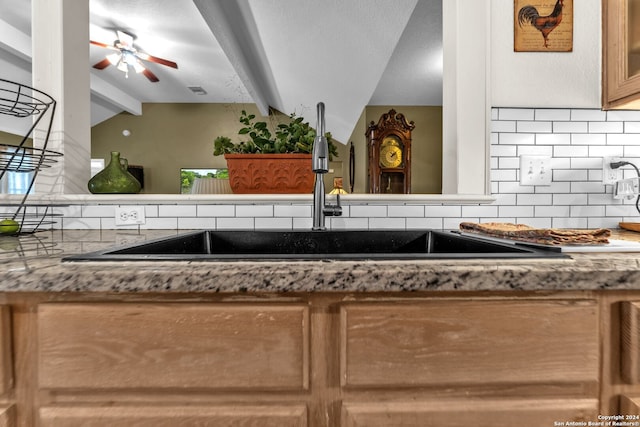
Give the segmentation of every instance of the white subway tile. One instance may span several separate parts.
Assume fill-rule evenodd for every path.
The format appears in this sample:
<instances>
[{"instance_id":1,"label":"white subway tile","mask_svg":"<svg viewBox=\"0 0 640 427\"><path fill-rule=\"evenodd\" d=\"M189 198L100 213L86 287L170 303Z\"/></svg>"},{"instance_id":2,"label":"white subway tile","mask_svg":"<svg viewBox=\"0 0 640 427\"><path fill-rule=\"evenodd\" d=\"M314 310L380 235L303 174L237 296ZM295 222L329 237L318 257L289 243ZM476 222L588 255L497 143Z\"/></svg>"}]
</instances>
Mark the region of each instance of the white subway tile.
<instances>
[{"instance_id":1,"label":"white subway tile","mask_svg":"<svg viewBox=\"0 0 640 427\"><path fill-rule=\"evenodd\" d=\"M553 122L553 129L552 129L554 133L584 133L588 132L588 126L587 122Z\"/></svg>"},{"instance_id":2,"label":"white subway tile","mask_svg":"<svg viewBox=\"0 0 640 427\"><path fill-rule=\"evenodd\" d=\"M272 217L274 214L274 205L236 205L236 217Z\"/></svg>"},{"instance_id":3,"label":"white subway tile","mask_svg":"<svg viewBox=\"0 0 640 427\"><path fill-rule=\"evenodd\" d=\"M156 217L153 218L146 218L145 224L140 225L140 229L161 229L174 230L178 228L178 217L162 217L160 218Z\"/></svg>"},{"instance_id":4,"label":"white subway tile","mask_svg":"<svg viewBox=\"0 0 640 427\"><path fill-rule=\"evenodd\" d=\"M535 109L535 120L567 121L571 120L571 110L565 109Z\"/></svg>"},{"instance_id":5,"label":"white subway tile","mask_svg":"<svg viewBox=\"0 0 640 427\"><path fill-rule=\"evenodd\" d=\"M534 212L534 216L539 217L570 217L570 206L535 206Z\"/></svg>"},{"instance_id":6,"label":"white subway tile","mask_svg":"<svg viewBox=\"0 0 640 427\"><path fill-rule=\"evenodd\" d=\"M636 210L635 205L610 205L605 207L606 217L619 216L629 216L638 215L638 211Z\"/></svg>"},{"instance_id":7,"label":"white subway tile","mask_svg":"<svg viewBox=\"0 0 640 427\"><path fill-rule=\"evenodd\" d=\"M605 189L604 184L596 182L571 182L571 193L604 193Z\"/></svg>"},{"instance_id":8,"label":"white subway tile","mask_svg":"<svg viewBox=\"0 0 640 427\"><path fill-rule=\"evenodd\" d=\"M607 145L616 146L621 145L619 146L632 145L640 145L640 136L636 134L607 134Z\"/></svg>"},{"instance_id":9,"label":"white subway tile","mask_svg":"<svg viewBox=\"0 0 640 427\"><path fill-rule=\"evenodd\" d=\"M522 193L533 193L536 187L532 186L521 186L519 182L499 182L497 194Z\"/></svg>"},{"instance_id":10,"label":"white subway tile","mask_svg":"<svg viewBox=\"0 0 640 427\"><path fill-rule=\"evenodd\" d=\"M588 203L588 194L553 194L553 200L552 205L587 205Z\"/></svg>"},{"instance_id":11,"label":"white subway tile","mask_svg":"<svg viewBox=\"0 0 640 427\"><path fill-rule=\"evenodd\" d=\"M387 217L387 206L383 205L350 205L350 217Z\"/></svg>"},{"instance_id":12,"label":"white subway tile","mask_svg":"<svg viewBox=\"0 0 640 427\"><path fill-rule=\"evenodd\" d=\"M537 145L535 146L519 146L517 151L519 156L524 155L530 155L547 156L551 157L553 154L553 146L545 146Z\"/></svg>"},{"instance_id":13,"label":"white subway tile","mask_svg":"<svg viewBox=\"0 0 640 427\"><path fill-rule=\"evenodd\" d=\"M369 229L406 229L406 222L405 218L379 218L375 217L369 219Z\"/></svg>"},{"instance_id":14,"label":"white subway tile","mask_svg":"<svg viewBox=\"0 0 640 427\"><path fill-rule=\"evenodd\" d=\"M274 205L274 216L279 217L306 217L304 216L312 217L312 205Z\"/></svg>"},{"instance_id":15,"label":"white subway tile","mask_svg":"<svg viewBox=\"0 0 640 427\"><path fill-rule=\"evenodd\" d=\"M445 205L447 206L425 206L425 217L429 218L436 217L461 217L461 206Z\"/></svg>"},{"instance_id":16,"label":"white subway tile","mask_svg":"<svg viewBox=\"0 0 640 427\"><path fill-rule=\"evenodd\" d=\"M607 121L640 121L640 111L632 110L608 110L607 113Z\"/></svg>"},{"instance_id":17,"label":"white subway tile","mask_svg":"<svg viewBox=\"0 0 640 427\"><path fill-rule=\"evenodd\" d=\"M610 191L606 193L602 193L598 194L594 193L592 194L588 194L588 205L616 205L624 203L618 199L614 199Z\"/></svg>"},{"instance_id":18,"label":"white subway tile","mask_svg":"<svg viewBox=\"0 0 640 427\"><path fill-rule=\"evenodd\" d=\"M580 169L602 169L602 157L577 157L570 159L571 168Z\"/></svg>"},{"instance_id":19,"label":"white subway tile","mask_svg":"<svg viewBox=\"0 0 640 427\"><path fill-rule=\"evenodd\" d=\"M587 227L585 228L617 228L619 222L625 220L622 218L588 218Z\"/></svg>"},{"instance_id":20,"label":"white subway tile","mask_svg":"<svg viewBox=\"0 0 640 427\"><path fill-rule=\"evenodd\" d=\"M506 133L504 134L500 134L499 141L499 145L535 145L535 134L531 133Z\"/></svg>"},{"instance_id":21,"label":"white subway tile","mask_svg":"<svg viewBox=\"0 0 640 427\"><path fill-rule=\"evenodd\" d=\"M430 229L443 230L443 218L406 218L406 225L407 229Z\"/></svg>"},{"instance_id":22,"label":"white subway tile","mask_svg":"<svg viewBox=\"0 0 640 427\"><path fill-rule=\"evenodd\" d=\"M86 218L93 217L110 217L115 218L115 205L86 205L81 207L82 216Z\"/></svg>"},{"instance_id":23,"label":"white subway tile","mask_svg":"<svg viewBox=\"0 0 640 427\"><path fill-rule=\"evenodd\" d=\"M499 121L495 120L491 122L491 130L493 133L508 132L515 132L516 130L516 121Z\"/></svg>"},{"instance_id":24,"label":"white subway tile","mask_svg":"<svg viewBox=\"0 0 640 427\"><path fill-rule=\"evenodd\" d=\"M593 109L571 109L571 120L582 121L605 121L607 117L606 116L606 112L601 110Z\"/></svg>"},{"instance_id":25,"label":"white subway tile","mask_svg":"<svg viewBox=\"0 0 640 427\"><path fill-rule=\"evenodd\" d=\"M491 179L494 181L514 181L518 180L515 169L500 169L498 170L491 170Z\"/></svg>"},{"instance_id":26,"label":"white subway tile","mask_svg":"<svg viewBox=\"0 0 640 427\"><path fill-rule=\"evenodd\" d=\"M570 215L568 216L575 217L600 217L605 216L605 206L590 206L576 205L574 206L570 206Z\"/></svg>"},{"instance_id":27,"label":"white subway tile","mask_svg":"<svg viewBox=\"0 0 640 427\"><path fill-rule=\"evenodd\" d=\"M230 218L216 218L216 229L255 229L254 223L255 225L254 218L244 217L240 218L234 217Z\"/></svg>"},{"instance_id":28,"label":"white subway tile","mask_svg":"<svg viewBox=\"0 0 640 427\"><path fill-rule=\"evenodd\" d=\"M196 205L159 205L159 217L193 217L197 216L197 212Z\"/></svg>"},{"instance_id":29,"label":"white subway tile","mask_svg":"<svg viewBox=\"0 0 640 427\"><path fill-rule=\"evenodd\" d=\"M517 157L517 145L492 145L490 148L491 155L497 157Z\"/></svg>"},{"instance_id":30,"label":"white subway tile","mask_svg":"<svg viewBox=\"0 0 640 427\"><path fill-rule=\"evenodd\" d=\"M369 218L355 218L335 217L331 217L326 225L333 229L354 229L363 230L369 229Z\"/></svg>"},{"instance_id":31,"label":"white subway tile","mask_svg":"<svg viewBox=\"0 0 640 427\"><path fill-rule=\"evenodd\" d=\"M535 140L536 145L571 145L571 134L562 134L554 133L552 134L540 134L536 135Z\"/></svg>"},{"instance_id":32,"label":"white subway tile","mask_svg":"<svg viewBox=\"0 0 640 427\"><path fill-rule=\"evenodd\" d=\"M519 169L520 165L520 159L517 157L502 157L497 158L498 162L497 168L498 167L501 169Z\"/></svg>"},{"instance_id":33,"label":"white subway tile","mask_svg":"<svg viewBox=\"0 0 640 427\"><path fill-rule=\"evenodd\" d=\"M300 218L292 218L293 228L294 229L306 229L310 230L312 228L313 224L313 219L310 217L304 217Z\"/></svg>"},{"instance_id":34,"label":"white subway tile","mask_svg":"<svg viewBox=\"0 0 640 427\"><path fill-rule=\"evenodd\" d=\"M255 220L255 229L293 229L293 222L292 218L276 217L273 218L269 217L256 217Z\"/></svg>"},{"instance_id":35,"label":"white subway tile","mask_svg":"<svg viewBox=\"0 0 640 427\"><path fill-rule=\"evenodd\" d=\"M212 229L216 229L216 219L209 217L186 217L184 218L177 218L177 225L178 229L183 230L189 230Z\"/></svg>"},{"instance_id":36,"label":"white subway tile","mask_svg":"<svg viewBox=\"0 0 640 427\"><path fill-rule=\"evenodd\" d=\"M462 213L461 211L463 217L498 217L498 206L489 206L483 205L481 206L462 206Z\"/></svg>"},{"instance_id":37,"label":"white subway tile","mask_svg":"<svg viewBox=\"0 0 640 427\"><path fill-rule=\"evenodd\" d=\"M607 138L605 134L591 133L593 134L575 134L571 135L571 144L579 146L586 145L605 145Z\"/></svg>"},{"instance_id":38,"label":"white subway tile","mask_svg":"<svg viewBox=\"0 0 640 427\"><path fill-rule=\"evenodd\" d=\"M522 206L531 205L537 206L540 205L552 205L553 195L549 194L517 194L517 205L524 205Z\"/></svg>"},{"instance_id":39,"label":"white subway tile","mask_svg":"<svg viewBox=\"0 0 640 427\"><path fill-rule=\"evenodd\" d=\"M197 205L197 216L210 217L219 217L224 216L228 217L235 216L235 205Z\"/></svg>"},{"instance_id":40,"label":"white subway tile","mask_svg":"<svg viewBox=\"0 0 640 427\"><path fill-rule=\"evenodd\" d=\"M494 205L498 206L501 205L516 205L517 203L517 194L513 194L506 193L502 194L497 194L495 195L496 201L495 199Z\"/></svg>"},{"instance_id":41,"label":"white subway tile","mask_svg":"<svg viewBox=\"0 0 640 427\"><path fill-rule=\"evenodd\" d=\"M624 132L628 134L635 133L640 133L640 121L634 121L632 122L624 122Z\"/></svg>"},{"instance_id":42,"label":"white subway tile","mask_svg":"<svg viewBox=\"0 0 640 427\"><path fill-rule=\"evenodd\" d=\"M534 217L534 206L500 206L498 210L500 217Z\"/></svg>"},{"instance_id":43,"label":"white subway tile","mask_svg":"<svg viewBox=\"0 0 640 427\"><path fill-rule=\"evenodd\" d=\"M626 130L624 128L623 122L589 122L589 133L621 133Z\"/></svg>"},{"instance_id":44,"label":"white subway tile","mask_svg":"<svg viewBox=\"0 0 640 427\"><path fill-rule=\"evenodd\" d=\"M571 193L571 182L553 182L548 186L535 186L535 192L538 193L547 194L552 193L550 194L559 193Z\"/></svg>"},{"instance_id":45,"label":"white subway tile","mask_svg":"<svg viewBox=\"0 0 640 427\"><path fill-rule=\"evenodd\" d=\"M579 146L574 145L570 146L555 146L553 149L553 157L588 157L589 153L589 147L585 146Z\"/></svg>"},{"instance_id":46,"label":"white subway tile","mask_svg":"<svg viewBox=\"0 0 640 427\"><path fill-rule=\"evenodd\" d=\"M568 218L570 217L562 218L556 217L552 219L552 228L568 228L583 229L588 228L587 218Z\"/></svg>"},{"instance_id":47,"label":"white subway tile","mask_svg":"<svg viewBox=\"0 0 640 427\"><path fill-rule=\"evenodd\" d=\"M589 157L611 157L615 156L619 157L623 155L624 147L620 146L589 146Z\"/></svg>"},{"instance_id":48,"label":"white subway tile","mask_svg":"<svg viewBox=\"0 0 640 427\"><path fill-rule=\"evenodd\" d=\"M588 171L585 169L553 169L553 181L588 181Z\"/></svg>"},{"instance_id":49,"label":"white subway tile","mask_svg":"<svg viewBox=\"0 0 640 427\"><path fill-rule=\"evenodd\" d=\"M498 114L499 120L533 120L535 109L519 108L500 108Z\"/></svg>"},{"instance_id":50,"label":"white subway tile","mask_svg":"<svg viewBox=\"0 0 640 427\"><path fill-rule=\"evenodd\" d=\"M517 132L522 133L527 133L525 132L534 133L549 133L553 131L552 126L552 122L546 121L539 122L533 121L518 121L516 125Z\"/></svg>"},{"instance_id":51,"label":"white subway tile","mask_svg":"<svg viewBox=\"0 0 640 427\"><path fill-rule=\"evenodd\" d=\"M388 217L424 217L425 207L422 205L388 205Z\"/></svg>"}]
</instances>

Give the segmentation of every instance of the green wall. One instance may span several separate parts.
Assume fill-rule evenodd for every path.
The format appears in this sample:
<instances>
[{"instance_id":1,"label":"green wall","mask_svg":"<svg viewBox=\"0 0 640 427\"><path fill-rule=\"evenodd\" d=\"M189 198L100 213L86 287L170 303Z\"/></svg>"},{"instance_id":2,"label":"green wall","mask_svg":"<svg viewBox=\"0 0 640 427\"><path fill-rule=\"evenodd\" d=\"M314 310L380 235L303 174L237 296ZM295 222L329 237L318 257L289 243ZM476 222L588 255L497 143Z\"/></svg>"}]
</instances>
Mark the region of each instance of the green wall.
<instances>
[{"instance_id":1,"label":"green wall","mask_svg":"<svg viewBox=\"0 0 640 427\"><path fill-rule=\"evenodd\" d=\"M122 113L92 128L92 158L103 158L108 163L111 151L120 151L122 157L128 159L130 165L144 166L145 180L144 193L165 194L175 194L180 192L180 168L224 168L227 164L222 156L213 156L213 140L220 135L228 136L235 141L239 140L237 133L243 125L237 121L242 109L255 114L258 120L277 120L263 118L254 104L144 103L141 116ZM442 123L442 107L414 107L388 106L384 107L367 107L357 124L351 139L356 147L356 192L366 192L367 177L366 172L367 159L365 135L367 124L371 121L377 122L380 116L393 108L415 122L412 145L412 190L417 193L441 193ZM340 150L339 157L330 165L336 171L325 178L326 185L331 186L333 176L343 176L345 189L348 187L348 147L338 143ZM130 136L123 136L123 130L130 130Z\"/></svg>"}]
</instances>

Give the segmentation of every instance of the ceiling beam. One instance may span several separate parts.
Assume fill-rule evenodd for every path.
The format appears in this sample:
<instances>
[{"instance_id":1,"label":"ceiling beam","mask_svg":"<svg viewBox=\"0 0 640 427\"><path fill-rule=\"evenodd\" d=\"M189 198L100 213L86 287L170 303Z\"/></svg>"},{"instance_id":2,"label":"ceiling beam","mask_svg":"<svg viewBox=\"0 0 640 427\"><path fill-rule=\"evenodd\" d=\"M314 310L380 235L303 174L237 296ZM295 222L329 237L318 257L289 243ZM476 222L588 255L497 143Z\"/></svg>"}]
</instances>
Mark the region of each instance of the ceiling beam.
<instances>
[{"instance_id":1,"label":"ceiling beam","mask_svg":"<svg viewBox=\"0 0 640 427\"><path fill-rule=\"evenodd\" d=\"M248 0L229 1L225 0L193 0L200 13L216 38L240 78L246 89L252 97L262 115L268 115L270 106L282 111L282 102L258 32L256 24Z\"/></svg>"},{"instance_id":2,"label":"ceiling beam","mask_svg":"<svg viewBox=\"0 0 640 427\"><path fill-rule=\"evenodd\" d=\"M122 110L134 115L142 115L142 102L118 88L114 86L92 73L90 76L90 84L91 94Z\"/></svg>"}]
</instances>

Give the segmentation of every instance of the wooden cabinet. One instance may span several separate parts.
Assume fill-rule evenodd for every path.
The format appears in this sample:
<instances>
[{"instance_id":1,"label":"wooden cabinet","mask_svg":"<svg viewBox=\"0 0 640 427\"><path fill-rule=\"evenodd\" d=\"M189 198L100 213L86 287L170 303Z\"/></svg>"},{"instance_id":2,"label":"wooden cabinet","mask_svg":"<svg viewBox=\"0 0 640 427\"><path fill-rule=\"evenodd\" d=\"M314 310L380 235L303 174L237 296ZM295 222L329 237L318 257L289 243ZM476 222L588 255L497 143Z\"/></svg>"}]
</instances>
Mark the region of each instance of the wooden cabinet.
<instances>
[{"instance_id":1,"label":"wooden cabinet","mask_svg":"<svg viewBox=\"0 0 640 427\"><path fill-rule=\"evenodd\" d=\"M0 386L0 427L72 427L89 425L99 427L193 426L328 427L442 427L520 425L527 427L553 425L557 421L598 421L598 415L639 411L640 396L640 299L636 292L619 293L606 292L522 293L501 296L484 293L405 293L397 294L339 293L256 296L238 295L55 295L14 296L15 302L0 307Z\"/></svg>"},{"instance_id":2,"label":"wooden cabinet","mask_svg":"<svg viewBox=\"0 0 640 427\"><path fill-rule=\"evenodd\" d=\"M640 2L636 0L602 0L603 24L603 108L607 109L614 108L627 108L636 109L640 108Z\"/></svg>"}]
</instances>

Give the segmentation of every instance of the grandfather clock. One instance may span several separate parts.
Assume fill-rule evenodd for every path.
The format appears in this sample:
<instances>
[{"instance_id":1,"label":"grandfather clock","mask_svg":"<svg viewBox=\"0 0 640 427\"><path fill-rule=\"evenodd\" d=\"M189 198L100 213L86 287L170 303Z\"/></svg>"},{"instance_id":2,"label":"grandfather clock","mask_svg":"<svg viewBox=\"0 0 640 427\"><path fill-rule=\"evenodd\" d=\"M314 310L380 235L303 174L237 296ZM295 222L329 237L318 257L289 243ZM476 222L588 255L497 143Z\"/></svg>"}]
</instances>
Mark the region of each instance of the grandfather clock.
<instances>
[{"instance_id":1,"label":"grandfather clock","mask_svg":"<svg viewBox=\"0 0 640 427\"><path fill-rule=\"evenodd\" d=\"M372 120L366 132L369 158L369 193L384 193L407 194L411 193L411 134L415 126L413 121L408 122L403 115L393 109L382 115L376 125Z\"/></svg>"}]
</instances>

